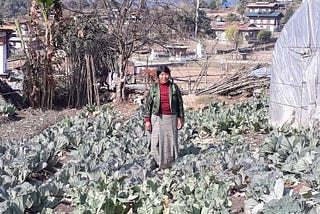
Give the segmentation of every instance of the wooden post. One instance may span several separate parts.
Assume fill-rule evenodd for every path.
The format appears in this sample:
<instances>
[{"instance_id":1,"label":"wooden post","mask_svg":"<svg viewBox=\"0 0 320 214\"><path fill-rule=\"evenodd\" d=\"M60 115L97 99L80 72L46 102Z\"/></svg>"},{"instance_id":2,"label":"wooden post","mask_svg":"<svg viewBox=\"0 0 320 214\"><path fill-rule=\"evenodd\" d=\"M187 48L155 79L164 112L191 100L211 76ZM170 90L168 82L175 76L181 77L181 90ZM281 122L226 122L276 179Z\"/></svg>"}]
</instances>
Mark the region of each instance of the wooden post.
<instances>
[{"instance_id":1,"label":"wooden post","mask_svg":"<svg viewBox=\"0 0 320 214\"><path fill-rule=\"evenodd\" d=\"M188 93L190 96L191 92L191 78L189 74L188 81Z\"/></svg>"},{"instance_id":2,"label":"wooden post","mask_svg":"<svg viewBox=\"0 0 320 214\"><path fill-rule=\"evenodd\" d=\"M205 89L207 89L207 73L208 69L206 69L205 72Z\"/></svg>"}]
</instances>

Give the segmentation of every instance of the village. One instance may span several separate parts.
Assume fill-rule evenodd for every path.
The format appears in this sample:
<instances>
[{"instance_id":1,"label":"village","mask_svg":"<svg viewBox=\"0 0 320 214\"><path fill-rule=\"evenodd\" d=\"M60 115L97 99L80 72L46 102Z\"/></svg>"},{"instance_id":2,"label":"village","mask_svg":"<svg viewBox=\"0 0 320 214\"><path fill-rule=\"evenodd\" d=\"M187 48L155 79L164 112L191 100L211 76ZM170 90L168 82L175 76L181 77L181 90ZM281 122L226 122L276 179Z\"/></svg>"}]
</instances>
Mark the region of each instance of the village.
<instances>
[{"instance_id":1,"label":"village","mask_svg":"<svg viewBox=\"0 0 320 214\"><path fill-rule=\"evenodd\" d=\"M230 5L214 12L214 10L203 9L208 17L212 20L210 24L215 35L214 39L206 38L195 40L186 40L166 45L165 47L152 47L146 51L143 50L135 53L131 58L128 66L126 87L128 91L135 91L143 94L147 89L149 84L153 82L155 77L154 70L157 65L162 64L167 64L173 69L173 78L181 84L185 95L195 93L206 89L218 80L239 71L239 67L246 71L262 67L270 68L272 49L281 29L281 20L285 6L285 2L270 3L268 2L257 2L246 5L248 11L247 16L247 21L234 21L230 22L224 21L229 14L237 14L237 7ZM27 19L18 21L21 28L21 35L20 37L13 21L6 23L0 28L1 34L0 54L1 58L0 67L0 76L15 90L22 90L22 83L23 75L21 69L24 65L24 58L19 58L23 53L22 49L24 44L28 41ZM103 79L104 81L101 85L101 100L111 101L115 98L111 92L115 90L117 79L115 74L108 72ZM235 49L233 44L229 41L226 35L226 29L231 26L236 26L242 39L239 43L239 47ZM266 30L271 32L271 37L267 41L261 42L256 38L260 30ZM131 100L137 99L135 95Z\"/></svg>"}]
</instances>

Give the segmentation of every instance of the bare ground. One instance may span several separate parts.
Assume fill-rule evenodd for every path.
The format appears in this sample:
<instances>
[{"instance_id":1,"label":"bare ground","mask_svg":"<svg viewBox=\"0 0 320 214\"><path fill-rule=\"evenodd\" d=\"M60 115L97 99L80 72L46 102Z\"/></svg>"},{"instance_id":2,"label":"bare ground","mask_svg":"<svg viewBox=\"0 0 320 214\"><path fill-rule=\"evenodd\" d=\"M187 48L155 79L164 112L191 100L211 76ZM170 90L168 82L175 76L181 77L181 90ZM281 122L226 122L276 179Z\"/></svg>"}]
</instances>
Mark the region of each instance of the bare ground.
<instances>
[{"instance_id":1,"label":"bare ground","mask_svg":"<svg viewBox=\"0 0 320 214\"><path fill-rule=\"evenodd\" d=\"M44 111L36 109L29 108L17 111L16 110L16 114L9 116L0 116L0 142L7 142L11 140L18 140L31 138L31 137L41 133L45 129L50 126L58 122L66 117L70 117L74 116L82 111L78 109L49 110ZM128 118L133 112L136 108L137 104L126 102L121 103L113 105L117 110L123 114L124 118Z\"/></svg>"}]
</instances>

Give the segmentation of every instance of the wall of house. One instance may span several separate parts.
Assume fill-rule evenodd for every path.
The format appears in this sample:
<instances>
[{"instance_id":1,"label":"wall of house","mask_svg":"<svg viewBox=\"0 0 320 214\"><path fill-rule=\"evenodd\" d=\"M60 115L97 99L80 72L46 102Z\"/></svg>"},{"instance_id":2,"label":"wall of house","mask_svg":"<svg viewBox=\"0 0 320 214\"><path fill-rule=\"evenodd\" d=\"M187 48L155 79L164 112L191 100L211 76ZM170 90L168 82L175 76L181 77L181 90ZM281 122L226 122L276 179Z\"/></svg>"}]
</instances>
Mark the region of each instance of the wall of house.
<instances>
[{"instance_id":1,"label":"wall of house","mask_svg":"<svg viewBox=\"0 0 320 214\"><path fill-rule=\"evenodd\" d=\"M261 12L270 12L274 11L274 8L249 8L249 12L258 12L256 13Z\"/></svg>"},{"instance_id":2,"label":"wall of house","mask_svg":"<svg viewBox=\"0 0 320 214\"><path fill-rule=\"evenodd\" d=\"M275 25L276 23L275 19L265 18L261 18L263 19L250 19L250 24L254 24L259 25L259 24L270 25Z\"/></svg>"},{"instance_id":3,"label":"wall of house","mask_svg":"<svg viewBox=\"0 0 320 214\"><path fill-rule=\"evenodd\" d=\"M223 31L216 31L216 36L218 40L218 41L223 43L227 42L226 35L227 34Z\"/></svg>"},{"instance_id":4,"label":"wall of house","mask_svg":"<svg viewBox=\"0 0 320 214\"><path fill-rule=\"evenodd\" d=\"M279 27L279 21L275 19L261 18L263 19L251 19L249 20L250 24L255 24L256 26L267 30L273 32Z\"/></svg>"},{"instance_id":5,"label":"wall of house","mask_svg":"<svg viewBox=\"0 0 320 214\"><path fill-rule=\"evenodd\" d=\"M240 35L241 34L243 39L243 43L247 43L248 41L252 39L256 39L257 37L257 32L250 32L252 33L245 31L240 31ZM216 36L219 42L219 43L224 44L229 43L229 42L226 37L226 33L223 31L216 31Z\"/></svg>"},{"instance_id":6,"label":"wall of house","mask_svg":"<svg viewBox=\"0 0 320 214\"><path fill-rule=\"evenodd\" d=\"M6 34L4 33L0 33L0 74L4 74L6 71L7 57L6 38Z\"/></svg>"},{"instance_id":7,"label":"wall of house","mask_svg":"<svg viewBox=\"0 0 320 214\"><path fill-rule=\"evenodd\" d=\"M9 42L11 46L12 47L17 50L21 50L22 48L22 44L20 36L19 37L18 33L16 29L11 35L10 39L9 37ZM27 39L28 41L27 37L28 39L28 34L27 27L26 23L20 23L22 37L26 43Z\"/></svg>"}]
</instances>

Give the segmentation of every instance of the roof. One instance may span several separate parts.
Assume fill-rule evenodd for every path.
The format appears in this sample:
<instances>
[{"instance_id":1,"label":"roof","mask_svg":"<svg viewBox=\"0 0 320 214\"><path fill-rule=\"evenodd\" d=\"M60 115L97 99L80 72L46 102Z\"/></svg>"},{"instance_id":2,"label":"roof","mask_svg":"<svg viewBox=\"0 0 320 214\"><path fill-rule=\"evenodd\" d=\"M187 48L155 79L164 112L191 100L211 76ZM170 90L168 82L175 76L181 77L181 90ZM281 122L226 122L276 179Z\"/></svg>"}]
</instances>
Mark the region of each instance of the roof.
<instances>
[{"instance_id":1,"label":"roof","mask_svg":"<svg viewBox=\"0 0 320 214\"><path fill-rule=\"evenodd\" d=\"M270 2L254 2L247 4L246 7L251 8L273 8L278 6L278 3Z\"/></svg>"},{"instance_id":2,"label":"roof","mask_svg":"<svg viewBox=\"0 0 320 214\"><path fill-rule=\"evenodd\" d=\"M15 31L15 28L11 27L12 26L8 26L2 25L4 26L0 26L0 32L10 32Z\"/></svg>"},{"instance_id":3,"label":"roof","mask_svg":"<svg viewBox=\"0 0 320 214\"><path fill-rule=\"evenodd\" d=\"M188 47L189 46L175 45L167 45L164 47L171 49L187 49Z\"/></svg>"},{"instance_id":4,"label":"roof","mask_svg":"<svg viewBox=\"0 0 320 214\"><path fill-rule=\"evenodd\" d=\"M239 31L260 31L262 28L256 26L256 25L248 23L249 22L217 22L213 24L212 25L212 29L216 31L223 31L227 29L229 27L233 25L235 25L237 26Z\"/></svg>"},{"instance_id":5,"label":"roof","mask_svg":"<svg viewBox=\"0 0 320 214\"><path fill-rule=\"evenodd\" d=\"M285 16L280 12L275 11L271 12L250 12L246 13L246 16L249 17L281 17Z\"/></svg>"}]
</instances>

